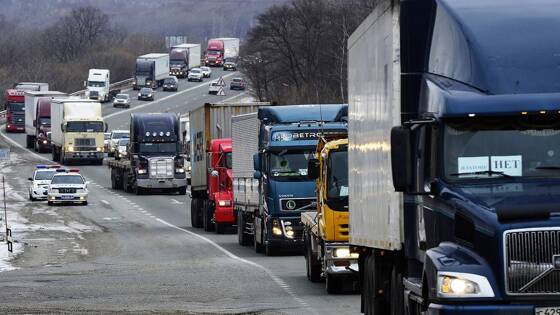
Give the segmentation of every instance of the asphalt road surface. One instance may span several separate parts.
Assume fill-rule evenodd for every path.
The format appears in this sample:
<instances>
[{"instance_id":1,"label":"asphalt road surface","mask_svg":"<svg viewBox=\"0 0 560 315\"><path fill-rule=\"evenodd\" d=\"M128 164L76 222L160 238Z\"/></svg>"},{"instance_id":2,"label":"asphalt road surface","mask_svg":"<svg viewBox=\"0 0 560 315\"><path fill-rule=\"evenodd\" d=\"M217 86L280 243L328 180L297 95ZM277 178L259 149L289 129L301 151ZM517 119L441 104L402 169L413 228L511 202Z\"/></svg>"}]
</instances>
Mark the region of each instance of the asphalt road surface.
<instances>
[{"instance_id":1,"label":"asphalt road surface","mask_svg":"<svg viewBox=\"0 0 560 315\"><path fill-rule=\"evenodd\" d=\"M190 201L187 196L171 195L150 195L138 196L110 189L109 169L105 166L78 166L89 182L89 205L48 207L45 202L30 202L26 200L27 177L31 176L35 164L48 162L51 154L35 154L24 149L25 134L5 134L2 128L1 144L11 146L12 154L11 161L1 167L9 185L9 216L18 217L19 223L12 227L17 247L24 250L10 262L16 269L0 273L0 313L41 313L45 312L66 313L136 313L164 314L168 313L221 314L358 314L360 306L359 294L327 295L323 283L310 283L305 276L305 260L300 254L294 253L273 257L256 254L252 248L238 246L235 234L218 235L190 227ZM180 81L179 92L157 92L154 102L133 101L130 109L114 109L111 104L105 104L103 112L111 129L127 129L130 112L186 112L208 102L217 102L237 97L240 93L226 90L227 96L207 95L209 79L203 83ZM227 83L239 73L222 73L214 67L213 79L223 74ZM137 91L129 91L134 99Z\"/></svg>"}]
</instances>

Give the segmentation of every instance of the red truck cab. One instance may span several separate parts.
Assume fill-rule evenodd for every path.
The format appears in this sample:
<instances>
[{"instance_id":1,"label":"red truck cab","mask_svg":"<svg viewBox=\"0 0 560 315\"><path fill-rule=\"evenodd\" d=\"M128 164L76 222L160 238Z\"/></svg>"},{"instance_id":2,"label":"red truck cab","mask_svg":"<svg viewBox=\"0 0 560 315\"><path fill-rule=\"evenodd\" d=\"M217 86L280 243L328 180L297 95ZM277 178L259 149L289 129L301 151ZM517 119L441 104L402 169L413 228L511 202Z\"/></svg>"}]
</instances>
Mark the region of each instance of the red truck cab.
<instances>
[{"instance_id":1,"label":"red truck cab","mask_svg":"<svg viewBox=\"0 0 560 315\"><path fill-rule=\"evenodd\" d=\"M210 166L208 174L208 195L211 203L214 206L213 217L216 233L222 233L226 226L233 225L236 221L233 211L232 168L232 142L231 138L224 138L211 140L210 147L211 152L208 152Z\"/></svg>"},{"instance_id":2,"label":"red truck cab","mask_svg":"<svg viewBox=\"0 0 560 315\"><path fill-rule=\"evenodd\" d=\"M33 123L36 131L36 142L35 147L36 151L41 153L46 152L50 152L51 146L50 140L47 136L51 129L51 114L50 110L51 104L51 98L40 98L37 103L36 111L36 119Z\"/></svg>"},{"instance_id":3,"label":"red truck cab","mask_svg":"<svg viewBox=\"0 0 560 315\"><path fill-rule=\"evenodd\" d=\"M6 132L25 132L25 116L24 95L24 91L15 89L7 89L4 94L5 105L6 113Z\"/></svg>"},{"instance_id":4,"label":"red truck cab","mask_svg":"<svg viewBox=\"0 0 560 315\"><path fill-rule=\"evenodd\" d=\"M205 58L205 62L206 66L222 66L223 62L224 54L224 42L220 40L209 40L208 42L206 54Z\"/></svg>"}]
</instances>

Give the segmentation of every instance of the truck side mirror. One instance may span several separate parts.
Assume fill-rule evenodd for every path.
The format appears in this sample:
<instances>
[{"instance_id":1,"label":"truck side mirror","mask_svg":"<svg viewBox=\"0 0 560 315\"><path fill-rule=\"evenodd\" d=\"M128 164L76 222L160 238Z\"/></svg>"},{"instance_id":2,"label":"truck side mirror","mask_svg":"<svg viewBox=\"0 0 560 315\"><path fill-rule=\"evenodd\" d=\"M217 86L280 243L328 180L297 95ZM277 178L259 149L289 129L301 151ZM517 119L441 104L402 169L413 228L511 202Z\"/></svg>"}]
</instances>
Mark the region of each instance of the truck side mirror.
<instances>
[{"instance_id":1,"label":"truck side mirror","mask_svg":"<svg viewBox=\"0 0 560 315\"><path fill-rule=\"evenodd\" d=\"M214 177L218 177L219 174L217 170L212 170L211 172L211 176Z\"/></svg>"},{"instance_id":2,"label":"truck side mirror","mask_svg":"<svg viewBox=\"0 0 560 315\"><path fill-rule=\"evenodd\" d=\"M260 155L258 153L253 155L253 164L254 170L259 171L261 171L261 162Z\"/></svg>"},{"instance_id":3,"label":"truck side mirror","mask_svg":"<svg viewBox=\"0 0 560 315\"><path fill-rule=\"evenodd\" d=\"M253 178L259 180L262 178L262 174L261 171L255 171L253 175Z\"/></svg>"},{"instance_id":4,"label":"truck side mirror","mask_svg":"<svg viewBox=\"0 0 560 315\"><path fill-rule=\"evenodd\" d=\"M411 136L412 134L410 130L401 126L392 127L391 134L391 163L393 184L396 192L407 192L410 188L412 184L412 163Z\"/></svg>"},{"instance_id":5,"label":"truck side mirror","mask_svg":"<svg viewBox=\"0 0 560 315\"><path fill-rule=\"evenodd\" d=\"M107 132L108 130L108 125L105 121L104 126L104 132Z\"/></svg>"},{"instance_id":6,"label":"truck side mirror","mask_svg":"<svg viewBox=\"0 0 560 315\"><path fill-rule=\"evenodd\" d=\"M308 162L308 171L307 175L309 179L315 179L319 178L320 172L320 163L318 159L310 159Z\"/></svg>"},{"instance_id":7,"label":"truck side mirror","mask_svg":"<svg viewBox=\"0 0 560 315\"><path fill-rule=\"evenodd\" d=\"M35 120L33 120L33 127L37 127L36 126L37 121Z\"/></svg>"},{"instance_id":8,"label":"truck side mirror","mask_svg":"<svg viewBox=\"0 0 560 315\"><path fill-rule=\"evenodd\" d=\"M87 81L83 81L83 86L86 87L87 87Z\"/></svg>"},{"instance_id":9,"label":"truck side mirror","mask_svg":"<svg viewBox=\"0 0 560 315\"><path fill-rule=\"evenodd\" d=\"M61 123L61 131L64 132L66 131L66 127L65 129L66 125L67 124Z\"/></svg>"}]
</instances>

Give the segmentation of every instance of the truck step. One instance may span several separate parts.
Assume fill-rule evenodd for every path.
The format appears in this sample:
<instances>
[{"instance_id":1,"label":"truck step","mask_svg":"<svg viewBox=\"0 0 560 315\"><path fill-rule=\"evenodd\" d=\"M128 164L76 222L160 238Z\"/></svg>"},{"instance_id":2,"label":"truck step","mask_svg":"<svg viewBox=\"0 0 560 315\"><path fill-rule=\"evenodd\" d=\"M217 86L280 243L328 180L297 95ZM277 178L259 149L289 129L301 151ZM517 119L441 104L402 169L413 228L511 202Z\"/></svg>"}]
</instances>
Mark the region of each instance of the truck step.
<instances>
[{"instance_id":1,"label":"truck step","mask_svg":"<svg viewBox=\"0 0 560 315\"><path fill-rule=\"evenodd\" d=\"M420 278L403 278L403 284L405 288L406 289L412 291L415 295L420 296L422 296L422 279Z\"/></svg>"}]
</instances>

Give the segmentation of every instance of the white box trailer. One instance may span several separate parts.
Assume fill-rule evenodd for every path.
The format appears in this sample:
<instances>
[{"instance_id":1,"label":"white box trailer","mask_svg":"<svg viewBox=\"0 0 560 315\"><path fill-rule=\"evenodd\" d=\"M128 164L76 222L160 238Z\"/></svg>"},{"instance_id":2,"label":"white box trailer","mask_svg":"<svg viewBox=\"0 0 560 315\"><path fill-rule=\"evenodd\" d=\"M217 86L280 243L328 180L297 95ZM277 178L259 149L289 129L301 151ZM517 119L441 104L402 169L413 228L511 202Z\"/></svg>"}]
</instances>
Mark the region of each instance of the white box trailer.
<instances>
[{"instance_id":1,"label":"white box trailer","mask_svg":"<svg viewBox=\"0 0 560 315\"><path fill-rule=\"evenodd\" d=\"M401 194L394 191L391 169L390 135L392 127L401 124L399 37L399 11L398 6L392 8L392 1L383 1L350 37L348 45L349 49L349 117L360 117L349 121L349 172L350 244L392 250L399 250L403 241Z\"/></svg>"},{"instance_id":2,"label":"white box trailer","mask_svg":"<svg viewBox=\"0 0 560 315\"><path fill-rule=\"evenodd\" d=\"M169 76L169 67L170 59L168 53L152 53L140 56L136 60L135 82L133 85L134 90L140 87L149 86L156 88L162 85L165 78Z\"/></svg>"},{"instance_id":3,"label":"white box trailer","mask_svg":"<svg viewBox=\"0 0 560 315\"><path fill-rule=\"evenodd\" d=\"M239 38L217 38L214 40L220 40L223 42L224 46L224 59L227 58L236 58L239 56L240 40Z\"/></svg>"},{"instance_id":4,"label":"white box trailer","mask_svg":"<svg viewBox=\"0 0 560 315\"><path fill-rule=\"evenodd\" d=\"M59 99L64 98L68 95L66 93L55 91L27 91L24 93L25 113L25 121L26 143L27 148L32 148L32 145L36 138L37 133L39 129L36 123L38 111L37 110L38 101L43 98L48 98L52 99L57 98ZM48 116L50 118L50 112ZM50 128L50 124L48 127Z\"/></svg>"}]
</instances>

